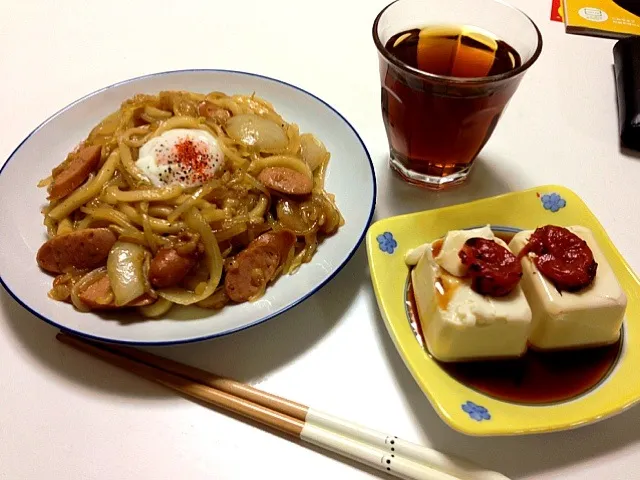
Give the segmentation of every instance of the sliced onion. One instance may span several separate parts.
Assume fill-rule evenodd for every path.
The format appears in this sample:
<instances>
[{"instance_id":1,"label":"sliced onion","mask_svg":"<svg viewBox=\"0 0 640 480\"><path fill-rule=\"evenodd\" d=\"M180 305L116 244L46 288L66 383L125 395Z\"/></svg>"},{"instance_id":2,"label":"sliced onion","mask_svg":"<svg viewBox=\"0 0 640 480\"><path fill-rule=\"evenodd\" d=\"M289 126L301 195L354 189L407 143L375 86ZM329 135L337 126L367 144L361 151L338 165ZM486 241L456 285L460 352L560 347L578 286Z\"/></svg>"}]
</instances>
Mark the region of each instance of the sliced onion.
<instances>
[{"instance_id":1,"label":"sliced onion","mask_svg":"<svg viewBox=\"0 0 640 480\"><path fill-rule=\"evenodd\" d=\"M284 149L287 147L289 140L285 130L278 124L271 120L252 114L243 114L231 117L226 123L225 127L229 136L236 141L250 147L265 151L276 151Z\"/></svg>"},{"instance_id":2,"label":"sliced onion","mask_svg":"<svg viewBox=\"0 0 640 480\"><path fill-rule=\"evenodd\" d=\"M138 307L138 311L144 316L150 318L156 318L166 313L170 310L173 305L171 301L160 297L157 301L150 305Z\"/></svg>"},{"instance_id":3,"label":"sliced onion","mask_svg":"<svg viewBox=\"0 0 640 480\"><path fill-rule=\"evenodd\" d=\"M274 155L253 160L249 167L249 173L257 176L263 169L271 167L280 167L289 168L300 173L301 173L311 179L313 178L312 172L306 162L299 158L286 155Z\"/></svg>"},{"instance_id":4,"label":"sliced onion","mask_svg":"<svg viewBox=\"0 0 640 480\"><path fill-rule=\"evenodd\" d=\"M219 284L222 274L222 268L223 262L217 240L211 228L207 223L197 208L194 207L185 214L185 221L189 228L199 234L205 250L205 261L207 265L209 273L209 278L202 290L198 289L197 293L189 291L185 289L176 287L167 288L157 291L158 295L167 300L182 305L190 305L201 301L213 294Z\"/></svg>"},{"instance_id":5,"label":"sliced onion","mask_svg":"<svg viewBox=\"0 0 640 480\"><path fill-rule=\"evenodd\" d=\"M329 158L329 153L323 143L317 139L314 135L307 133L300 136L301 152L303 158L311 170L313 171Z\"/></svg>"},{"instance_id":6,"label":"sliced onion","mask_svg":"<svg viewBox=\"0 0 640 480\"><path fill-rule=\"evenodd\" d=\"M276 205L277 219L284 227L293 231L296 233L306 230L308 228L301 216L298 205L291 201L286 199L279 199Z\"/></svg>"},{"instance_id":7,"label":"sliced onion","mask_svg":"<svg viewBox=\"0 0 640 480\"><path fill-rule=\"evenodd\" d=\"M199 307L218 310L224 307L229 301L229 299L225 292L224 288L219 288L210 296L206 299L198 303Z\"/></svg>"},{"instance_id":8,"label":"sliced onion","mask_svg":"<svg viewBox=\"0 0 640 480\"><path fill-rule=\"evenodd\" d=\"M279 199L276 206L277 218L278 221L283 227L292 231L298 236L309 234L317 225L318 221L316 218L310 225L304 218L301 206L292 200L284 199Z\"/></svg>"},{"instance_id":9,"label":"sliced onion","mask_svg":"<svg viewBox=\"0 0 640 480\"><path fill-rule=\"evenodd\" d=\"M145 278L143 270L145 258L146 249L140 245L128 242L117 241L111 249L107 261L107 271L112 289L115 297L115 305L119 307L125 305L139 297L147 291Z\"/></svg>"}]
</instances>

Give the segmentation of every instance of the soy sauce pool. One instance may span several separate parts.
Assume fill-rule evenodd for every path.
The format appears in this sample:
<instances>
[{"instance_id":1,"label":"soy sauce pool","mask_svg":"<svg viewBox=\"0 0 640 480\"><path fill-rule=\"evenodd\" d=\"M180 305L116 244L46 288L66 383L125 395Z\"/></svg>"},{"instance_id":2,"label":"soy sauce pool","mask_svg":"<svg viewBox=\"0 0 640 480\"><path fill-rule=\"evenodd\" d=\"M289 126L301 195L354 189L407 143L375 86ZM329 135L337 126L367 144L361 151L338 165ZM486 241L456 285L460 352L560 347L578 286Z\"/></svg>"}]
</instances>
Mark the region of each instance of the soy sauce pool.
<instances>
[{"instance_id":1,"label":"soy sauce pool","mask_svg":"<svg viewBox=\"0 0 640 480\"><path fill-rule=\"evenodd\" d=\"M523 357L511 360L502 360L446 363L440 362L433 358L445 372L462 384L494 398L512 403L541 405L562 402L575 398L590 391L606 378L616 365L622 349L623 334L620 340L613 345L588 349L553 352L540 352L529 349ZM410 323L417 338L429 355L420 325L410 277L406 293L406 305ZM497 234L507 241L511 235Z\"/></svg>"}]
</instances>

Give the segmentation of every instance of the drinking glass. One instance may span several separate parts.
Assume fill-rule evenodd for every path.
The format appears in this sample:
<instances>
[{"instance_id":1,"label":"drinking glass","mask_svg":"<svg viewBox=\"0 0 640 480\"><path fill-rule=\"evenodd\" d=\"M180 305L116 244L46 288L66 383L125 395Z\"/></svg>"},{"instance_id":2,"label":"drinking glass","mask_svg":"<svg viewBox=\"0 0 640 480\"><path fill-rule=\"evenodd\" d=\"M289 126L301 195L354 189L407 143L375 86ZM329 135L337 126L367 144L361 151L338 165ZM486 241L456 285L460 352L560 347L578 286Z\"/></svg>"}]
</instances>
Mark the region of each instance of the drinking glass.
<instances>
[{"instance_id":1,"label":"drinking glass","mask_svg":"<svg viewBox=\"0 0 640 480\"><path fill-rule=\"evenodd\" d=\"M542 37L536 25L525 13L500 0L396 0L378 14L373 26L373 38L379 53L382 113L390 150L390 166L409 183L438 190L463 182L467 177L477 156L490 137L504 109L517 88L524 74L539 57L542 47ZM520 65L500 74L478 77L459 77L436 74L413 67L391 53L386 46L392 36L411 29L421 29L428 26L447 27L469 27L474 30L487 32L516 51L520 58Z\"/></svg>"}]
</instances>

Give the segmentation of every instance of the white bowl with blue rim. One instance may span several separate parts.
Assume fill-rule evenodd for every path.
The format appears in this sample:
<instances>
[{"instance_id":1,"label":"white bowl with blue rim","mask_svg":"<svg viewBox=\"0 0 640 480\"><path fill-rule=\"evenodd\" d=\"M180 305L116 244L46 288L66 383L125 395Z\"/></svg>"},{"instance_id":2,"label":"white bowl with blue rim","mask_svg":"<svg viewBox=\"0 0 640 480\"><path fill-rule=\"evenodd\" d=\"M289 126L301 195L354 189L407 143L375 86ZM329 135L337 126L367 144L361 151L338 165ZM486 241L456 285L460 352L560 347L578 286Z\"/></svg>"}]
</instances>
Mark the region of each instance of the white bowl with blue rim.
<instances>
[{"instance_id":1,"label":"white bowl with blue rim","mask_svg":"<svg viewBox=\"0 0 640 480\"><path fill-rule=\"evenodd\" d=\"M245 72L218 70L185 70L159 73L123 81L92 93L74 102L46 120L25 138L6 161L0 172L0 188L3 200L0 204L0 241L3 247L0 253L0 281L12 297L37 317L66 331L103 341L141 345L161 345L203 340L231 333L268 320L293 307L312 295L333 278L352 256L363 238L374 211L376 192L375 174L369 154L359 135L345 117L324 101L303 89L279 80ZM145 320L133 313L107 316L76 311L68 304L51 300L47 296L53 278L41 271L36 262L36 252L47 238L40 211L46 200L46 190L37 188L38 181L48 175L102 118L119 108L122 101L138 93L156 93L163 90L185 90L199 92L222 91L228 94L255 94L268 100L286 120L298 124L302 132L311 132L324 142L331 155L326 180L326 191L335 194L336 202L345 219L345 225L334 235L323 242L310 263L303 265L295 274L278 279L257 302L227 306L219 311L196 308L174 308L163 319Z\"/></svg>"}]
</instances>

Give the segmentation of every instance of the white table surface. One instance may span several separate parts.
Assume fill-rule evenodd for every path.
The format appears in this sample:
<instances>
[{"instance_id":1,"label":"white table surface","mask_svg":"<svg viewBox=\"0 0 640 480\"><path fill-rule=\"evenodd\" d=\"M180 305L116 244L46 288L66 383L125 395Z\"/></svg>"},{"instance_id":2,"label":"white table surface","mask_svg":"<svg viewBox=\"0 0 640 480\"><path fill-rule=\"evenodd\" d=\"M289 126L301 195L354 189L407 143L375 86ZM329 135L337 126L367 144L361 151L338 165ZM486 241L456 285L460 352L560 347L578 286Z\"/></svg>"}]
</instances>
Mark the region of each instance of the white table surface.
<instances>
[{"instance_id":1,"label":"white table surface","mask_svg":"<svg viewBox=\"0 0 640 480\"><path fill-rule=\"evenodd\" d=\"M450 193L428 193L406 185L391 174L386 164L387 146L380 113L377 55L371 36L371 23L387 0L366 0L173 1L0 1L0 6L0 111L2 115L0 158L5 159L22 139L45 118L82 95L122 79L158 71L187 68L224 68L255 72L289 81L320 96L344 114L361 134L374 160L379 189L376 218L442 206L548 183L562 183L577 192L593 210L633 269L640 272L640 253L634 233L640 232L640 159L619 152L611 40L566 35L561 24L549 21L550 0L519 0L515 2L536 21L544 35L543 53L522 83L466 185ZM56 330L27 313L2 290L0 300L0 479L245 479L250 478L363 479L387 477L308 448L182 398L166 390L58 344L54 338ZM163 354L242 380L271 392L444 451L459 454L516 479L640 479L640 408L577 431L515 438L471 438L454 432L440 420L398 356L380 317L369 278L365 250L361 248L344 270L318 294L283 316L248 330L204 343L163 349Z\"/></svg>"}]
</instances>

